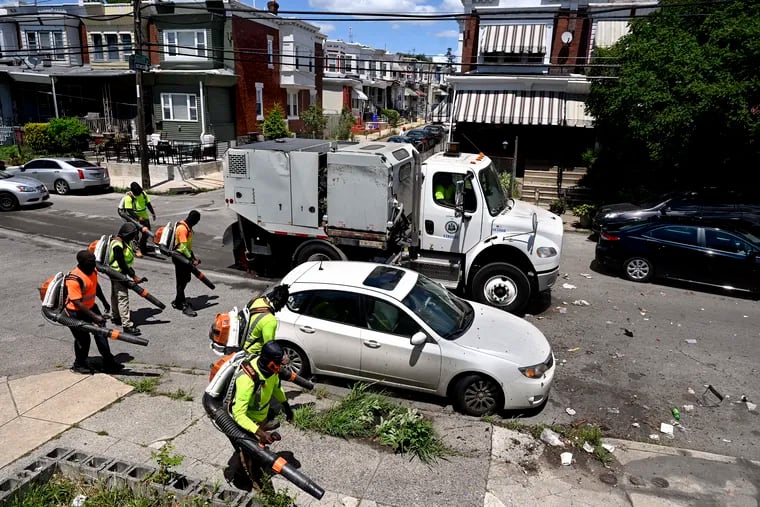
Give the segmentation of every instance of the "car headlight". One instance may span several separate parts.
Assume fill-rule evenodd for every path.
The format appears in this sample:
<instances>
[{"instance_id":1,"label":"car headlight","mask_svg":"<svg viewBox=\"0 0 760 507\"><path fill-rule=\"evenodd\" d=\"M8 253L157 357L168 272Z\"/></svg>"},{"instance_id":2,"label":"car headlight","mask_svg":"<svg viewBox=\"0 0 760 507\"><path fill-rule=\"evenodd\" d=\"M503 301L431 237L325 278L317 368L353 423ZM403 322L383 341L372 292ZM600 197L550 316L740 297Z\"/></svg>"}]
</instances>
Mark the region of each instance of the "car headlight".
<instances>
[{"instance_id":1,"label":"car headlight","mask_svg":"<svg viewBox=\"0 0 760 507\"><path fill-rule=\"evenodd\" d=\"M36 188L34 187L22 185L17 185L17 189L21 192L35 192L36 190Z\"/></svg>"},{"instance_id":2,"label":"car headlight","mask_svg":"<svg viewBox=\"0 0 760 507\"><path fill-rule=\"evenodd\" d=\"M536 249L536 255L540 258L545 258L552 257L557 255L557 250L553 247L540 247Z\"/></svg>"},{"instance_id":3,"label":"car headlight","mask_svg":"<svg viewBox=\"0 0 760 507\"><path fill-rule=\"evenodd\" d=\"M518 368L521 373L525 376L529 378L536 379L542 378L547 371L553 366L554 362L554 356L550 351L549 357L544 362L531 366Z\"/></svg>"}]
</instances>

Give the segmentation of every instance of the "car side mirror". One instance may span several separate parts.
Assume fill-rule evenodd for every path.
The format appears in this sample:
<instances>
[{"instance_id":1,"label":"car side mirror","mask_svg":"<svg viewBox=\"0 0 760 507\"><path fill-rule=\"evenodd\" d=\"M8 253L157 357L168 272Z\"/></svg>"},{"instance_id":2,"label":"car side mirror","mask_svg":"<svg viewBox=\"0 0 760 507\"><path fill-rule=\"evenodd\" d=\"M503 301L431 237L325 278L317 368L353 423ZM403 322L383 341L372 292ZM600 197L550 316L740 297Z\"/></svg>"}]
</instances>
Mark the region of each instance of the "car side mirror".
<instances>
[{"instance_id":1,"label":"car side mirror","mask_svg":"<svg viewBox=\"0 0 760 507\"><path fill-rule=\"evenodd\" d=\"M410 338L410 342L412 346L416 346L423 345L427 340L427 336L424 332L420 331L416 333Z\"/></svg>"},{"instance_id":2,"label":"car side mirror","mask_svg":"<svg viewBox=\"0 0 760 507\"><path fill-rule=\"evenodd\" d=\"M464 180L459 180L456 182L455 203L455 215L458 217L462 217L464 214Z\"/></svg>"}]
</instances>

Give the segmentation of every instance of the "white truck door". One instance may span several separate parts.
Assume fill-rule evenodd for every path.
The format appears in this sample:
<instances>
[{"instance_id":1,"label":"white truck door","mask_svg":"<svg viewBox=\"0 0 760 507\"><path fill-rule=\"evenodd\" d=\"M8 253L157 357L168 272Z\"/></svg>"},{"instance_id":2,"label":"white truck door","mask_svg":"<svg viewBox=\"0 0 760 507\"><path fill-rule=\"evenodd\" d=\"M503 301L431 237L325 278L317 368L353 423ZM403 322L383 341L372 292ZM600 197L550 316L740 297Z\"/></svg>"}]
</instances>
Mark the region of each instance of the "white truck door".
<instances>
[{"instance_id":1,"label":"white truck door","mask_svg":"<svg viewBox=\"0 0 760 507\"><path fill-rule=\"evenodd\" d=\"M256 150L253 154L253 182L255 191L258 214L258 220L263 223L280 224L291 224L292 220L291 208L290 163L288 155L282 151L264 150Z\"/></svg>"},{"instance_id":2,"label":"white truck door","mask_svg":"<svg viewBox=\"0 0 760 507\"><path fill-rule=\"evenodd\" d=\"M454 206L454 192L455 182L464 178L464 174L438 170L427 174L424 181L422 198L423 204L423 217L420 225L421 233L421 246L422 250L441 251L453 253L463 253L468 251L480 242L482 221L482 199L477 190L477 184L470 180L465 180L465 217L456 217Z\"/></svg>"},{"instance_id":3,"label":"white truck door","mask_svg":"<svg viewBox=\"0 0 760 507\"><path fill-rule=\"evenodd\" d=\"M318 227L318 190L319 160L320 152L300 152L292 151L290 155L291 183L292 191L292 225L311 227Z\"/></svg>"}]
</instances>

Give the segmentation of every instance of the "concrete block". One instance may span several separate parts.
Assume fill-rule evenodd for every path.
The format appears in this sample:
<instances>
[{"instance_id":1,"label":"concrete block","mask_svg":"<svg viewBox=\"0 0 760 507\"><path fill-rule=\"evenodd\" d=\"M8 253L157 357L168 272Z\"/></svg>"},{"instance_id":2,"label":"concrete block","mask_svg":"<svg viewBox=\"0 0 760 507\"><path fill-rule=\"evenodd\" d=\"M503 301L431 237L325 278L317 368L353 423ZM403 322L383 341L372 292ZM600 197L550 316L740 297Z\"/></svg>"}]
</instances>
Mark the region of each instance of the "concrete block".
<instances>
[{"instance_id":1,"label":"concrete block","mask_svg":"<svg viewBox=\"0 0 760 507\"><path fill-rule=\"evenodd\" d=\"M99 479L99 472L114 460L106 456L90 455L79 465L79 471L81 475L94 480Z\"/></svg>"},{"instance_id":2,"label":"concrete block","mask_svg":"<svg viewBox=\"0 0 760 507\"><path fill-rule=\"evenodd\" d=\"M98 478L106 481L106 482L110 488L120 487L126 487L128 483L127 472L135 465L132 463L126 462L116 459L107 464L100 470Z\"/></svg>"},{"instance_id":3,"label":"concrete block","mask_svg":"<svg viewBox=\"0 0 760 507\"><path fill-rule=\"evenodd\" d=\"M58 469L57 461L45 458L39 458L29 464L20 471L18 475L27 479L37 484L45 484L55 474Z\"/></svg>"},{"instance_id":4,"label":"concrete block","mask_svg":"<svg viewBox=\"0 0 760 507\"><path fill-rule=\"evenodd\" d=\"M17 476L8 477L0 482L0 505L5 505L11 501L15 496L23 493L24 489L28 484L28 480Z\"/></svg>"},{"instance_id":5,"label":"concrete block","mask_svg":"<svg viewBox=\"0 0 760 507\"><path fill-rule=\"evenodd\" d=\"M178 500L189 499L193 497L194 491L198 488L199 481L194 479L189 478L183 475L177 475L162 489L166 492L170 493Z\"/></svg>"},{"instance_id":6,"label":"concrete block","mask_svg":"<svg viewBox=\"0 0 760 507\"><path fill-rule=\"evenodd\" d=\"M156 471L156 468L140 465L134 465L129 468L125 475L126 479L126 485L136 493L143 494L149 491L155 484L151 482L151 478Z\"/></svg>"},{"instance_id":7,"label":"concrete block","mask_svg":"<svg viewBox=\"0 0 760 507\"><path fill-rule=\"evenodd\" d=\"M78 477L80 474L80 465L90 458L90 454L77 450L75 450L67 455L65 458L58 460L58 465L62 474L68 477Z\"/></svg>"},{"instance_id":8,"label":"concrete block","mask_svg":"<svg viewBox=\"0 0 760 507\"><path fill-rule=\"evenodd\" d=\"M213 507L236 507L246 505L249 500L246 493L240 490L234 489L205 482L199 482L192 495L201 499L207 503L203 504Z\"/></svg>"},{"instance_id":9,"label":"concrete block","mask_svg":"<svg viewBox=\"0 0 760 507\"><path fill-rule=\"evenodd\" d=\"M45 454L45 457L51 460L58 461L66 458L70 454L75 451L71 448L65 447L57 447Z\"/></svg>"}]
</instances>

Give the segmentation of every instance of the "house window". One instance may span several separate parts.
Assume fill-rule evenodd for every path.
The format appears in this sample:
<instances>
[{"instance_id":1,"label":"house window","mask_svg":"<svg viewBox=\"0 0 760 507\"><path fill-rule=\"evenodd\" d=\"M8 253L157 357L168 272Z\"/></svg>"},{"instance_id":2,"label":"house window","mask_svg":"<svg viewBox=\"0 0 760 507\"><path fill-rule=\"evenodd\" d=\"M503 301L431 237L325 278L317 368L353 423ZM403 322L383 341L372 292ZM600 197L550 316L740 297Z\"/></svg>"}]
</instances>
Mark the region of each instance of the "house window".
<instances>
[{"instance_id":1,"label":"house window","mask_svg":"<svg viewBox=\"0 0 760 507\"><path fill-rule=\"evenodd\" d=\"M190 58L205 58L207 45L206 38L206 32L202 30L177 30L173 31L164 31L165 58L168 60L182 60Z\"/></svg>"},{"instance_id":2,"label":"house window","mask_svg":"<svg viewBox=\"0 0 760 507\"><path fill-rule=\"evenodd\" d=\"M124 61L129 61L129 55L133 54L132 42L132 35L129 33L120 34L121 48L122 55Z\"/></svg>"},{"instance_id":3,"label":"house window","mask_svg":"<svg viewBox=\"0 0 760 507\"><path fill-rule=\"evenodd\" d=\"M334 58L330 58L328 61L328 70L331 72L336 72L337 69L336 64L336 59Z\"/></svg>"},{"instance_id":4,"label":"house window","mask_svg":"<svg viewBox=\"0 0 760 507\"><path fill-rule=\"evenodd\" d=\"M273 37L269 36L267 38L267 62L270 68L273 68L273 46L274 40L273 42Z\"/></svg>"},{"instance_id":5,"label":"house window","mask_svg":"<svg viewBox=\"0 0 760 507\"><path fill-rule=\"evenodd\" d=\"M130 33L91 33L93 60L97 62L105 62L128 61L128 57L132 52L132 37Z\"/></svg>"},{"instance_id":6,"label":"house window","mask_svg":"<svg viewBox=\"0 0 760 507\"><path fill-rule=\"evenodd\" d=\"M188 94L177 94L161 93L162 115L164 121L198 121L197 100L196 95Z\"/></svg>"},{"instance_id":7,"label":"house window","mask_svg":"<svg viewBox=\"0 0 760 507\"><path fill-rule=\"evenodd\" d=\"M92 36L92 50L93 60L98 62L104 60L104 52L103 35L95 32Z\"/></svg>"},{"instance_id":8,"label":"house window","mask_svg":"<svg viewBox=\"0 0 760 507\"><path fill-rule=\"evenodd\" d=\"M66 60L63 31L26 31L27 46L31 53L42 55L49 56L54 60Z\"/></svg>"},{"instance_id":9,"label":"house window","mask_svg":"<svg viewBox=\"0 0 760 507\"><path fill-rule=\"evenodd\" d=\"M255 83L256 93L256 120L264 120L263 109L263 83Z\"/></svg>"},{"instance_id":10,"label":"house window","mask_svg":"<svg viewBox=\"0 0 760 507\"><path fill-rule=\"evenodd\" d=\"M291 118L298 118L298 92L289 92L287 95L288 117Z\"/></svg>"}]
</instances>

